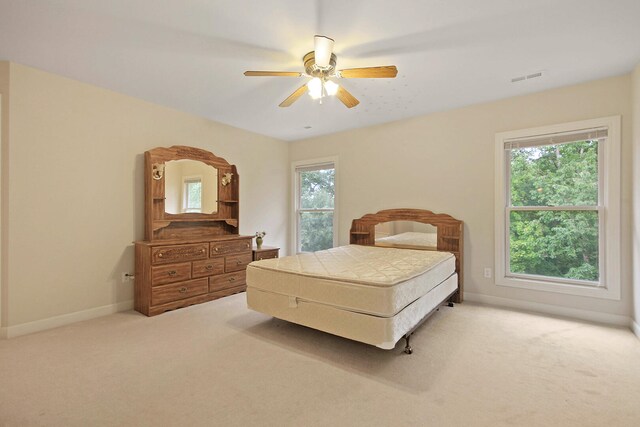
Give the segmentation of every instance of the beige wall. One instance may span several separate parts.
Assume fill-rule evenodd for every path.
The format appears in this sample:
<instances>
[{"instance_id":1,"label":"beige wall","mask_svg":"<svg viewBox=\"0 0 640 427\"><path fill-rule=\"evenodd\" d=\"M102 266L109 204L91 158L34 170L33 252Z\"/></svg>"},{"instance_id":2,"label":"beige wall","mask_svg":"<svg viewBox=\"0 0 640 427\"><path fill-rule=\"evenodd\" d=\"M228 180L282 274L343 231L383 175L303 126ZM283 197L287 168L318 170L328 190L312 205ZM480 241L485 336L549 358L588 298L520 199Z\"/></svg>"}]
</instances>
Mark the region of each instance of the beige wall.
<instances>
[{"instance_id":1,"label":"beige wall","mask_svg":"<svg viewBox=\"0 0 640 427\"><path fill-rule=\"evenodd\" d=\"M1 183L0 228L2 247L0 270L0 327L12 327L57 316L130 302L133 283L119 283L120 272L133 270L133 240L143 238L143 152L153 147L179 144L205 148L237 165L241 181L240 233L252 235L257 229L268 231L268 244L288 249L290 162L338 155L339 243L346 244L351 220L369 212L396 207L426 208L451 214L465 221L465 278L467 293L626 316L632 315L632 241L636 243L636 260L640 251L637 234L640 227L640 188L632 192L632 164L640 171L640 65L633 74L465 108L288 144L20 65L0 61L0 93L2 97L0 168ZM499 132L612 115L623 115L622 168L622 301L611 301L498 287L482 276L484 266L494 268L493 248L494 135ZM640 318L640 265L636 265L635 319ZM632 217L631 194L635 195L636 217ZM632 116L636 123L634 140L631 135ZM632 240L632 218L637 228ZM637 149L632 157L632 140Z\"/></svg>"},{"instance_id":2,"label":"beige wall","mask_svg":"<svg viewBox=\"0 0 640 427\"><path fill-rule=\"evenodd\" d=\"M424 208L447 213L465 221L465 292L497 298L504 298L628 317L631 313L631 242L630 238L631 150L631 77L627 75L548 91L415 118L291 143L290 160L297 161L328 156L339 156L339 244L348 244L350 221L367 213L388 208ZM622 231L622 300L614 301L494 286L493 279L483 279L483 267L494 267L494 155L495 133L606 116L623 115L622 168Z\"/></svg>"},{"instance_id":3,"label":"beige wall","mask_svg":"<svg viewBox=\"0 0 640 427\"><path fill-rule=\"evenodd\" d=\"M133 297L133 282L121 284L120 273L134 271L133 241L144 237L143 151L159 146L188 145L206 149L236 165L240 176L240 233L252 235L256 230L268 230L271 244L287 248L288 147L285 142L241 130L24 66L10 63L11 110L8 155L10 163L8 189L3 201L8 209L2 232L9 232L8 251L3 253L5 278L3 298L3 326L7 327L130 301ZM0 62L0 77L8 64Z\"/></svg>"},{"instance_id":4,"label":"beige wall","mask_svg":"<svg viewBox=\"0 0 640 427\"><path fill-rule=\"evenodd\" d=\"M7 244L6 233L6 217L7 204L3 202L7 193L7 182L6 175L8 168L6 152L9 133L9 62L0 61L0 163L0 338L3 338L5 331L4 326L7 322L6 315L7 311L6 306L7 299L6 292L6 285L7 281L6 276L5 256Z\"/></svg>"},{"instance_id":5,"label":"beige wall","mask_svg":"<svg viewBox=\"0 0 640 427\"><path fill-rule=\"evenodd\" d=\"M635 69L632 75L633 83L632 99L633 111L633 195L633 225L632 229L633 249L633 284L634 306L633 317L635 322L634 327L636 333L640 338L640 63Z\"/></svg>"}]
</instances>

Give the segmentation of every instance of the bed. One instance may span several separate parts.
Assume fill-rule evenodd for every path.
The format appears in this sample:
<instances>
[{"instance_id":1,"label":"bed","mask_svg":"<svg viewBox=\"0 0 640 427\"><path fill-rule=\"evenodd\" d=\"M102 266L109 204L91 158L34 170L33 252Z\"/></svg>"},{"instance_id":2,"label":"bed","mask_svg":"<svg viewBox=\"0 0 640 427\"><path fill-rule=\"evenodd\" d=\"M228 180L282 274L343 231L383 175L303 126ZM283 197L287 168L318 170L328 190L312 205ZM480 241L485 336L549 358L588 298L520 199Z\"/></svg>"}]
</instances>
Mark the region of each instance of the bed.
<instances>
[{"instance_id":1,"label":"bed","mask_svg":"<svg viewBox=\"0 0 640 427\"><path fill-rule=\"evenodd\" d=\"M405 353L411 353L410 338L415 329L443 304L462 301L462 222L444 214L435 214L431 211L412 209L394 209L366 215L352 222L350 244L327 250L253 262L247 268L247 303L249 308L281 319L386 349L393 349L401 338L406 338ZM384 247L376 242L374 225L393 220L414 221L434 225L437 229L436 246L420 250L415 244L410 247Z\"/></svg>"}]
</instances>

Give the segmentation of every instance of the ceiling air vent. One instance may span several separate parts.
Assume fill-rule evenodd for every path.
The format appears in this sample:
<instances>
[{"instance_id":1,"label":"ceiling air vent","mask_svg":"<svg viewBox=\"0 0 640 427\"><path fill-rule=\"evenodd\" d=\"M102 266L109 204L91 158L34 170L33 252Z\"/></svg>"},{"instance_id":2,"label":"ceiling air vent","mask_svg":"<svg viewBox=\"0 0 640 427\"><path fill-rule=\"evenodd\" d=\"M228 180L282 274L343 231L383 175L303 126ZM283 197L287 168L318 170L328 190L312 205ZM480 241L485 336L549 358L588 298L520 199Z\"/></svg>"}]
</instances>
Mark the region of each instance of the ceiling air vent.
<instances>
[{"instance_id":1,"label":"ceiling air vent","mask_svg":"<svg viewBox=\"0 0 640 427\"><path fill-rule=\"evenodd\" d=\"M518 82L532 79L541 77L543 74L542 70L538 72L526 75L515 77L511 79L511 82L514 83Z\"/></svg>"}]
</instances>

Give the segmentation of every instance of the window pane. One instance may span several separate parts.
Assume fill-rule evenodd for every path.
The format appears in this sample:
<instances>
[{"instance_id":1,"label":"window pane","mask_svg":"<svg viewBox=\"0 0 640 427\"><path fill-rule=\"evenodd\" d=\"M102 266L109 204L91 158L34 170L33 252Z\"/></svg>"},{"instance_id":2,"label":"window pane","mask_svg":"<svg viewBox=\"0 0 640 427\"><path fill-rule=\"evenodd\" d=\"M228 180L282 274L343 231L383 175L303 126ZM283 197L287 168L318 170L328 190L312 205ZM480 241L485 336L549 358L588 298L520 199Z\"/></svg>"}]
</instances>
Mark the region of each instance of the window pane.
<instances>
[{"instance_id":1,"label":"window pane","mask_svg":"<svg viewBox=\"0 0 640 427\"><path fill-rule=\"evenodd\" d=\"M594 206L598 204L598 140L571 143L514 149L510 150L511 160L510 168L511 184L511 206Z\"/></svg>"},{"instance_id":2,"label":"window pane","mask_svg":"<svg viewBox=\"0 0 640 427\"><path fill-rule=\"evenodd\" d=\"M300 249L304 252L309 252L327 249L333 247L333 212L300 212Z\"/></svg>"},{"instance_id":3,"label":"window pane","mask_svg":"<svg viewBox=\"0 0 640 427\"><path fill-rule=\"evenodd\" d=\"M322 169L324 170L306 171L299 172L300 186L300 208L305 209L334 208L335 176L335 169Z\"/></svg>"},{"instance_id":4,"label":"window pane","mask_svg":"<svg viewBox=\"0 0 640 427\"><path fill-rule=\"evenodd\" d=\"M510 215L510 271L514 273L538 275L552 277L595 281L599 281L599 269L598 254L599 246L598 211L512 211Z\"/></svg>"},{"instance_id":5,"label":"window pane","mask_svg":"<svg viewBox=\"0 0 640 427\"><path fill-rule=\"evenodd\" d=\"M187 209L201 209L201 203L202 199L201 194L201 182L188 182L187 185Z\"/></svg>"}]
</instances>

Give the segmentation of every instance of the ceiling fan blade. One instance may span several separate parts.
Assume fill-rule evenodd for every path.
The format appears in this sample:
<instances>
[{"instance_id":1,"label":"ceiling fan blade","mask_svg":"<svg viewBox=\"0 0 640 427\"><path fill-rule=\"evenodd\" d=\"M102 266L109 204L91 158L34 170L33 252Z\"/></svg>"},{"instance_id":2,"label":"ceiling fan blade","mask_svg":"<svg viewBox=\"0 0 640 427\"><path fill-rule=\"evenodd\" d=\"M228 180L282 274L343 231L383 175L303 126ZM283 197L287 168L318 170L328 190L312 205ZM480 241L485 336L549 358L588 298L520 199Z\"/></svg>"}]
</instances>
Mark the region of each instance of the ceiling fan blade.
<instances>
[{"instance_id":1,"label":"ceiling fan blade","mask_svg":"<svg viewBox=\"0 0 640 427\"><path fill-rule=\"evenodd\" d=\"M294 72L272 71L245 71L244 74L246 76L280 76L295 77L299 77L303 74L299 72Z\"/></svg>"},{"instance_id":2,"label":"ceiling fan blade","mask_svg":"<svg viewBox=\"0 0 640 427\"><path fill-rule=\"evenodd\" d=\"M357 100L354 96L341 86L340 86L337 91L336 95L339 100L348 108L350 108L354 107L359 104L359 100Z\"/></svg>"},{"instance_id":3,"label":"ceiling fan blade","mask_svg":"<svg viewBox=\"0 0 640 427\"><path fill-rule=\"evenodd\" d=\"M357 68L341 70L338 72L340 77L345 78L392 78L396 77L398 71L396 66L385 66L362 68Z\"/></svg>"},{"instance_id":4,"label":"ceiling fan blade","mask_svg":"<svg viewBox=\"0 0 640 427\"><path fill-rule=\"evenodd\" d=\"M316 35L314 38L314 47L315 63L320 67L326 67L330 65L331 56L333 51L334 40L325 36Z\"/></svg>"},{"instance_id":5,"label":"ceiling fan blade","mask_svg":"<svg viewBox=\"0 0 640 427\"><path fill-rule=\"evenodd\" d=\"M306 84L305 84L299 88L281 103L278 105L281 107L288 107L292 104L298 99L305 93L306 93L308 89Z\"/></svg>"}]
</instances>

